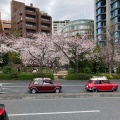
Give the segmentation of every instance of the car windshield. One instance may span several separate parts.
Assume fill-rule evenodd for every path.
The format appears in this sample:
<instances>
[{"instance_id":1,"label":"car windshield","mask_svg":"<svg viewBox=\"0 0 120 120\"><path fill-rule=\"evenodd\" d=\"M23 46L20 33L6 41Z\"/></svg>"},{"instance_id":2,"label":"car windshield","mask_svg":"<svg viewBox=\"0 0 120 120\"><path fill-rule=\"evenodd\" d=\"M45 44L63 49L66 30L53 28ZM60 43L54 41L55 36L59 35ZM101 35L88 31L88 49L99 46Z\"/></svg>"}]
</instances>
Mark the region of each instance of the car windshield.
<instances>
[{"instance_id":1,"label":"car windshield","mask_svg":"<svg viewBox=\"0 0 120 120\"><path fill-rule=\"evenodd\" d=\"M92 80L88 80L88 83L92 83L93 81Z\"/></svg>"}]
</instances>

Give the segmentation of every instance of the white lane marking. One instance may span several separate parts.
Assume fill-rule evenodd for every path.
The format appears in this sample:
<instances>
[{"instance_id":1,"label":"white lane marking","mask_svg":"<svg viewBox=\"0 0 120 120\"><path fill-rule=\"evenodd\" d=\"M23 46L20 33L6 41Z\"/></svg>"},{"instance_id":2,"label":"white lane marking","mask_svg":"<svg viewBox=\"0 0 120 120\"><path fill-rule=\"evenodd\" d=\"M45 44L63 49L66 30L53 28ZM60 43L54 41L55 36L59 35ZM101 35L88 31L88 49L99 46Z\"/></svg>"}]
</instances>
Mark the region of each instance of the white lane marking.
<instances>
[{"instance_id":1,"label":"white lane marking","mask_svg":"<svg viewBox=\"0 0 120 120\"><path fill-rule=\"evenodd\" d=\"M29 86L4 86L2 87L9 88L25 88Z\"/></svg>"},{"instance_id":2,"label":"white lane marking","mask_svg":"<svg viewBox=\"0 0 120 120\"><path fill-rule=\"evenodd\" d=\"M3 84L16 84L14 83L0 83Z\"/></svg>"},{"instance_id":3,"label":"white lane marking","mask_svg":"<svg viewBox=\"0 0 120 120\"><path fill-rule=\"evenodd\" d=\"M0 94L7 93L11 93L9 92L2 92L1 90Z\"/></svg>"},{"instance_id":4,"label":"white lane marking","mask_svg":"<svg viewBox=\"0 0 120 120\"><path fill-rule=\"evenodd\" d=\"M11 89L9 88L3 88L2 86L2 90L5 89Z\"/></svg>"},{"instance_id":5,"label":"white lane marking","mask_svg":"<svg viewBox=\"0 0 120 120\"><path fill-rule=\"evenodd\" d=\"M49 115L62 114L69 114L82 113L91 113L100 112L100 110L91 110L89 111L76 111L62 112L55 112L41 113L31 113L17 114L8 114L9 117L14 116L25 116L38 115Z\"/></svg>"},{"instance_id":6,"label":"white lane marking","mask_svg":"<svg viewBox=\"0 0 120 120\"><path fill-rule=\"evenodd\" d=\"M25 88L29 86L4 86L2 87L11 88ZM68 86L70 87L75 86L73 87L77 86L75 87L85 86L83 85L63 85L61 86L66 86L67 87Z\"/></svg>"}]
</instances>

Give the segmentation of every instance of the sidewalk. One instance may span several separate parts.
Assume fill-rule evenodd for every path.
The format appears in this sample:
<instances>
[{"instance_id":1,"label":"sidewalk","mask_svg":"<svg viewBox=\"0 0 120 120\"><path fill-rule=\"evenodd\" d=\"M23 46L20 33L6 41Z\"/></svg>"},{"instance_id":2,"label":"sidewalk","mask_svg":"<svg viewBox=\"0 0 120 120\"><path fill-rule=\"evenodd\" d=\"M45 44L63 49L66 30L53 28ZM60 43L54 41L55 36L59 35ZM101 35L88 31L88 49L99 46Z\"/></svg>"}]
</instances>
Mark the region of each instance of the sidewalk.
<instances>
[{"instance_id":1,"label":"sidewalk","mask_svg":"<svg viewBox=\"0 0 120 120\"><path fill-rule=\"evenodd\" d=\"M101 93L97 92L99 93L57 93L59 94L54 93L46 94L47 93L42 94L44 93L30 94L32 93L28 94L6 94L8 93L4 94L0 94L0 100L4 100L15 99L55 99L70 98L94 98L98 97L96 98L101 97L120 97L120 92L116 92L112 93L114 92L109 92Z\"/></svg>"}]
</instances>

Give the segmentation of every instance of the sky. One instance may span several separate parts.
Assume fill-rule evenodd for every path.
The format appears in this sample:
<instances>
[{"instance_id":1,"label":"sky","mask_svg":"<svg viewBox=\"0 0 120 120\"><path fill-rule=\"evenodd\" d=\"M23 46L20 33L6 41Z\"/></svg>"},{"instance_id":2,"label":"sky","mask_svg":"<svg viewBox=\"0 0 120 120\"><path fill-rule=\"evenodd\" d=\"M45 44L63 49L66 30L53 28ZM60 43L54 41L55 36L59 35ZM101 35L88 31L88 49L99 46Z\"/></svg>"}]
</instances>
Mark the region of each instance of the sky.
<instances>
[{"instance_id":1,"label":"sky","mask_svg":"<svg viewBox=\"0 0 120 120\"><path fill-rule=\"evenodd\" d=\"M30 5L30 3L33 3L33 6L36 7L40 9L40 11L43 11L49 13L47 14L53 17L51 18L55 21L56 20L69 20L73 21L71 20L86 19L94 19L94 0L16 0L14 1L24 2L26 6L27 5ZM10 13L11 15L10 8L10 4L11 0L0 0L0 5L1 19L4 20L10 20Z\"/></svg>"}]
</instances>

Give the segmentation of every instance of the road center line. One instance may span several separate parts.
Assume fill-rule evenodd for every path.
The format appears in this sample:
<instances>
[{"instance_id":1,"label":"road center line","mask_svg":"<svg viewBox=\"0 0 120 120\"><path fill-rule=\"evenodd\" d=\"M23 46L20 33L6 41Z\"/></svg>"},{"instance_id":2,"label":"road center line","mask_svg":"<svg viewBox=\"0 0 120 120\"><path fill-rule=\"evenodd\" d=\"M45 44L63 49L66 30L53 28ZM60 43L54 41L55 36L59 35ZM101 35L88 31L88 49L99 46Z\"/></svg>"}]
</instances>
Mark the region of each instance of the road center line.
<instances>
[{"instance_id":1,"label":"road center line","mask_svg":"<svg viewBox=\"0 0 120 120\"><path fill-rule=\"evenodd\" d=\"M62 114L69 114L82 113L91 113L100 112L100 110L92 110L88 111L76 111L62 112L55 112L41 113L31 113L17 114L10 114L8 115L9 117L14 116L26 116L39 115L49 115Z\"/></svg>"}]
</instances>

